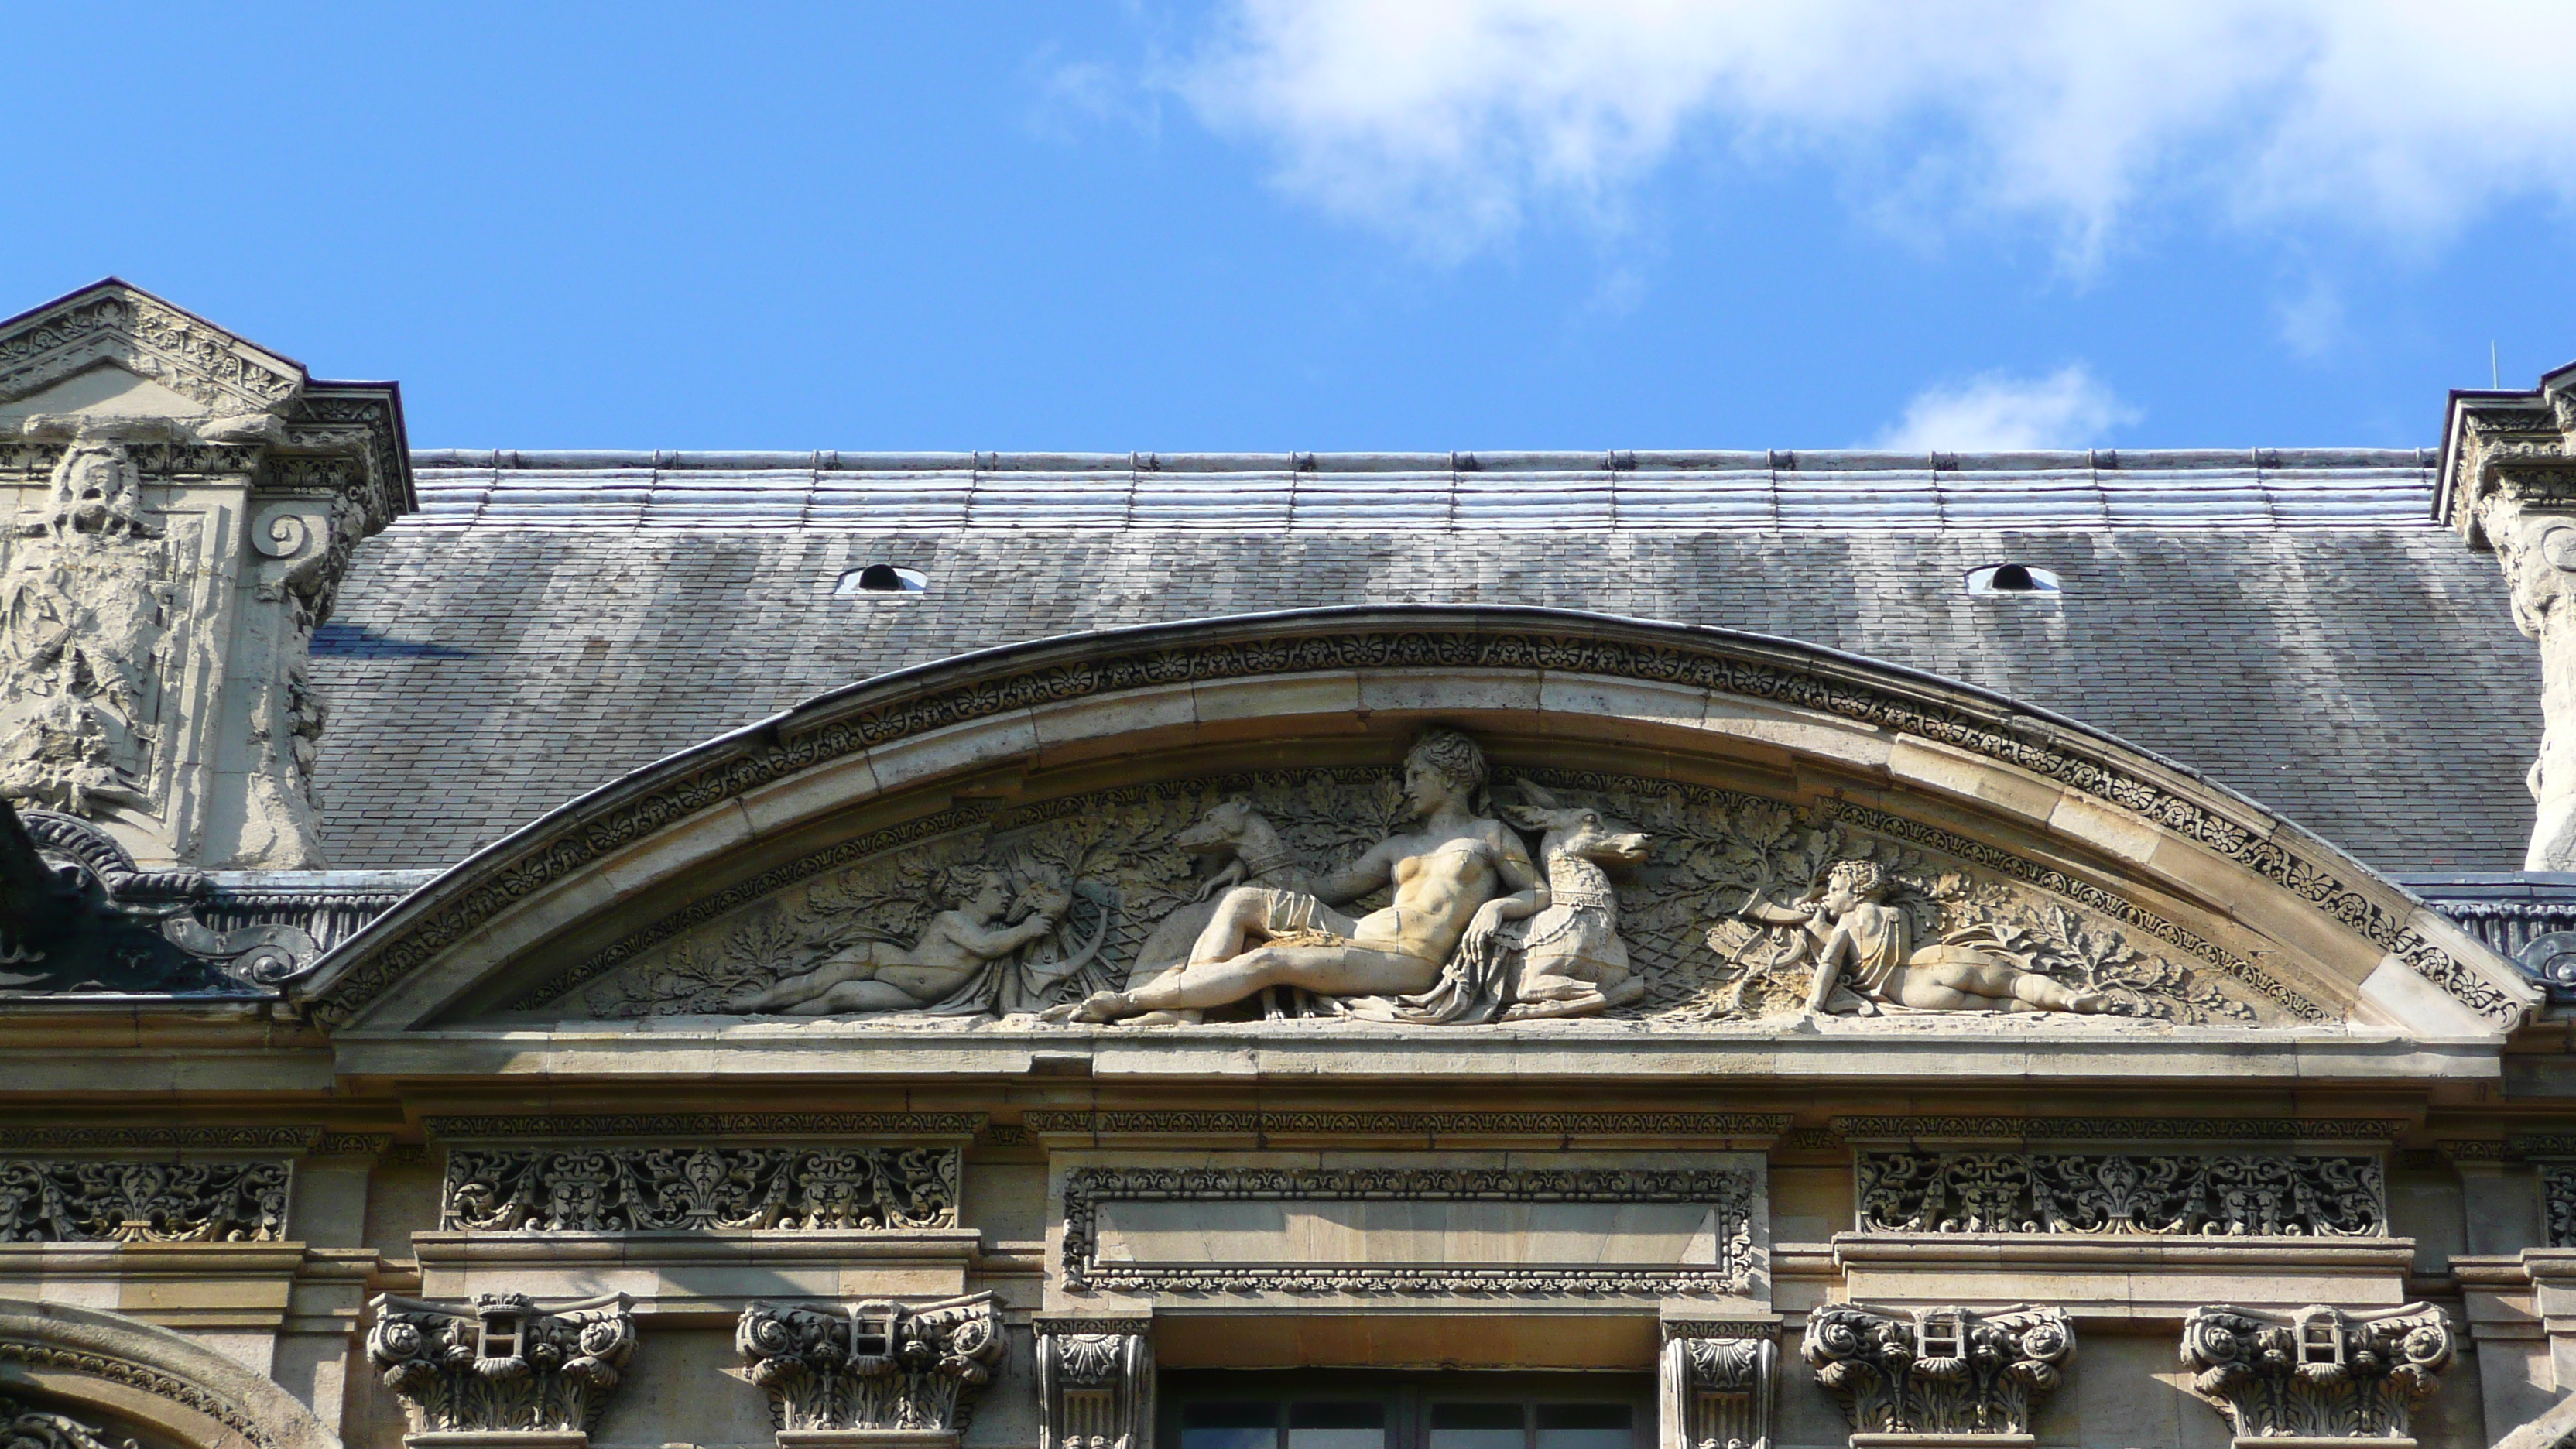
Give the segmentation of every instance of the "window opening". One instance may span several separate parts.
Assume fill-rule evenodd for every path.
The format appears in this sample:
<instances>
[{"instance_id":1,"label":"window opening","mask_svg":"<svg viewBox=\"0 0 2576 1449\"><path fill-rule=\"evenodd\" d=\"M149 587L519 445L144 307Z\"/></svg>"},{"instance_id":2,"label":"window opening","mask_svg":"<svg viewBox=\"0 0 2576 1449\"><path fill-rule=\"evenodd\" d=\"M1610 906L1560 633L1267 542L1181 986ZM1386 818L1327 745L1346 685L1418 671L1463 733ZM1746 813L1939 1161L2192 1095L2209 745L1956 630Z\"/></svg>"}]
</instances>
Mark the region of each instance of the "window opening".
<instances>
[{"instance_id":1,"label":"window opening","mask_svg":"<svg viewBox=\"0 0 2576 1449\"><path fill-rule=\"evenodd\" d=\"M1634 1413L1631 1405L1611 1403L1540 1403L1536 1405L1535 1449L1630 1449L1634 1442Z\"/></svg>"},{"instance_id":2,"label":"window opening","mask_svg":"<svg viewBox=\"0 0 2576 1449\"><path fill-rule=\"evenodd\" d=\"M861 568L846 571L840 575L835 591L837 595L846 596L862 594L919 592L927 588L927 576L918 570L881 563L874 563Z\"/></svg>"},{"instance_id":3,"label":"window opening","mask_svg":"<svg viewBox=\"0 0 2576 1449\"><path fill-rule=\"evenodd\" d=\"M2023 595L2053 595L2062 591L2059 577L2052 570L2016 562L2008 562L1970 570L1966 576L1967 592L1972 595L2006 594Z\"/></svg>"}]
</instances>

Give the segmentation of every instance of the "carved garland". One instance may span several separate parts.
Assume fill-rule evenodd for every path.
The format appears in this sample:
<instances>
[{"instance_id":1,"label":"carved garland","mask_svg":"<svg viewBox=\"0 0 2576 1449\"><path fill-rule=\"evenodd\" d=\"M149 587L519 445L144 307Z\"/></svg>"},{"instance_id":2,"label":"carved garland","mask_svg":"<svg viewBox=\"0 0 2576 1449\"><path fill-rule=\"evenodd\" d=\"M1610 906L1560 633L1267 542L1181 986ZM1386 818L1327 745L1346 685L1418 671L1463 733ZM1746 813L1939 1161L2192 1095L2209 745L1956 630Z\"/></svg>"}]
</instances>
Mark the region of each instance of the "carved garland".
<instances>
[{"instance_id":1,"label":"carved garland","mask_svg":"<svg viewBox=\"0 0 2576 1449\"><path fill-rule=\"evenodd\" d=\"M1377 1168L1309 1169L1254 1167L1164 1168L1083 1167L1068 1172L1065 1182L1061 1272L1069 1291L1189 1293L1226 1292L1529 1295L1646 1294L1731 1294L1746 1291L1760 1272L1752 1234L1753 1178L1747 1170L1720 1168L1661 1170L1591 1168L1495 1169ZM1481 1267L1470 1265L1382 1267L1364 1264L1297 1266L1134 1264L1101 1260L1097 1238L1099 1204L1116 1201L1246 1201L1394 1200L1707 1204L1718 1214L1717 1261L1709 1267Z\"/></svg>"},{"instance_id":2,"label":"carved garland","mask_svg":"<svg viewBox=\"0 0 2576 1449\"><path fill-rule=\"evenodd\" d=\"M956 1227L961 1152L954 1148L843 1147L817 1148L562 1147L450 1149L442 1205L442 1228L493 1233L616 1232L723 1229L761 1231L924 1230Z\"/></svg>"},{"instance_id":3,"label":"carved garland","mask_svg":"<svg viewBox=\"0 0 2576 1449\"><path fill-rule=\"evenodd\" d=\"M2385 1236L2387 1225L2382 1165L2371 1157L2239 1154L2212 1156L1992 1151L1865 1151L1857 1154L1858 1224L1862 1233L2083 1233L2222 1236L2281 1235L2329 1237Z\"/></svg>"},{"instance_id":4,"label":"carved garland","mask_svg":"<svg viewBox=\"0 0 2576 1449\"><path fill-rule=\"evenodd\" d=\"M272 1242L284 1239L291 1165L283 1160L194 1164L76 1159L0 1159L0 1242Z\"/></svg>"},{"instance_id":5,"label":"carved garland","mask_svg":"<svg viewBox=\"0 0 2576 1449\"><path fill-rule=\"evenodd\" d=\"M1714 639L1694 648L1549 634L1486 634L1429 629L1332 633L1197 645L1146 645L1092 660L1049 665L912 695L804 729L783 730L774 746L734 745L736 752L590 818L562 822L482 884L398 928L311 1003L324 1024L341 1025L421 963L526 896L651 833L758 787L872 746L996 714L1131 689L1267 675L1386 667L1540 668L1679 684L1811 709L1949 744L2039 774L2156 823L2289 890L2487 1019L2507 1026L2521 1019L2523 1005L2334 874L2272 839L2269 829L2224 817L2056 738L2026 738L1961 709L1907 698L1808 666L1733 655Z\"/></svg>"}]
</instances>

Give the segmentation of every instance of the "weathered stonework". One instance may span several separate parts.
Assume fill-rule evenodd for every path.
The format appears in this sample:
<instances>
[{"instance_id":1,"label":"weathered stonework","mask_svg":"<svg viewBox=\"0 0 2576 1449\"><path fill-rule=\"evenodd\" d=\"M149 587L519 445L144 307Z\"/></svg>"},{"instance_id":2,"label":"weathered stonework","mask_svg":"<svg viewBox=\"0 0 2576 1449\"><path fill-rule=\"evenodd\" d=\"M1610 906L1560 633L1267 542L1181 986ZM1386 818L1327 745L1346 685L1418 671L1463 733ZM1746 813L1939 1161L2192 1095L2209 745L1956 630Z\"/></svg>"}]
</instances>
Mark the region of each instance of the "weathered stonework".
<instances>
[{"instance_id":1,"label":"weathered stonework","mask_svg":"<svg viewBox=\"0 0 2576 1449\"><path fill-rule=\"evenodd\" d=\"M517 1294L484 1294L467 1303L435 1303L387 1295L374 1300L375 1321L365 1340L368 1357L411 1412L415 1434L582 1435L595 1427L637 1346L638 1334L623 1293L547 1307Z\"/></svg>"},{"instance_id":2,"label":"weathered stonework","mask_svg":"<svg viewBox=\"0 0 2576 1449\"><path fill-rule=\"evenodd\" d=\"M2374 1157L2234 1154L2220 1155L1975 1151L1870 1151L1856 1154L1861 1232L2128 1233L2240 1236L2245 1235L2380 1236L2388 1233L2381 1163Z\"/></svg>"},{"instance_id":3,"label":"weathered stonework","mask_svg":"<svg viewBox=\"0 0 2576 1449\"><path fill-rule=\"evenodd\" d=\"M442 1226L468 1231L515 1233L748 1229L760 1231L950 1228L956 1226L960 1156L955 1148L848 1147L810 1148L632 1146L597 1148L449 1148Z\"/></svg>"},{"instance_id":4,"label":"weathered stonework","mask_svg":"<svg viewBox=\"0 0 2576 1449\"><path fill-rule=\"evenodd\" d=\"M771 1397L773 1426L785 1436L827 1431L905 1431L919 1435L955 1435L965 1427L975 1397L990 1380L1005 1345L991 1293L928 1302L872 1301L827 1309L764 1303L751 1304L739 1322L735 1341L749 1379Z\"/></svg>"},{"instance_id":5,"label":"weathered stonework","mask_svg":"<svg viewBox=\"0 0 2576 1449\"><path fill-rule=\"evenodd\" d=\"M1659 1367L1663 1449L1771 1449L1772 1415L1779 1349L1775 1324L1666 1320L1661 1326L1663 1343Z\"/></svg>"},{"instance_id":6,"label":"weathered stonework","mask_svg":"<svg viewBox=\"0 0 2576 1449\"><path fill-rule=\"evenodd\" d=\"M1948 1307L1904 1314L1838 1304L1821 1307L1810 1316L1800 1350L1822 1386L1840 1404L1856 1436L1971 1436L1983 1442L2029 1442L2035 1405L2060 1386L2076 1350L2073 1330L2059 1309L2025 1306L1986 1314Z\"/></svg>"},{"instance_id":7,"label":"weathered stonework","mask_svg":"<svg viewBox=\"0 0 2576 1449\"><path fill-rule=\"evenodd\" d=\"M1150 1319L1088 1319L1041 1318L1034 1324L1040 1416L1039 1449L1147 1449L1153 1439L1155 1369Z\"/></svg>"},{"instance_id":8,"label":"weathered stonework","mask_svg":"<svg viewBox=\"0 0 2576 1449\"><path fill-rule=\"evenodd\" d=\"M292 1167L284 1161L178 1163L171 1161L0 1158L0 1242L273 1242L285 1237Z\"/></svg>"},{"instance_id":9,"label":"weathered stonework","mask_svg":"<svg viewBox=\"0 0 2576 1449\"><path fill-rule=\"evenodd\" d=\"M2452 1362L2456 1333L2448 1317L2425 1304L2361 1312L2318 1306L2286 1313L2213 1306L2195 1311L2184 1327L2181 1362L2195 1373L2193 1388L2228 1414L2240 1443L2292 1439L2325 1440L2384 1439L2410 1442L2410 1413L2440 1386L2440 1375Z\"/></svg>"}]
</instances>

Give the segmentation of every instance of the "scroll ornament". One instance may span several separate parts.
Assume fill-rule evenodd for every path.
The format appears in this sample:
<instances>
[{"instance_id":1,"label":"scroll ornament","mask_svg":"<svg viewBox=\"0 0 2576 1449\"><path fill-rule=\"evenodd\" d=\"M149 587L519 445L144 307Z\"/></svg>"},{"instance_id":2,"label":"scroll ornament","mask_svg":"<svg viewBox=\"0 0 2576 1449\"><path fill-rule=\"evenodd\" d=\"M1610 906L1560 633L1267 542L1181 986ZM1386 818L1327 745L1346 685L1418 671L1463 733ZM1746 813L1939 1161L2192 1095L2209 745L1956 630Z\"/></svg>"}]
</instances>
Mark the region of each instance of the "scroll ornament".
<instances>
[{"instance_id":1,"label":"scroll ornament","mask_svg":"<svg viewBox=\"0 0 2576 1449\"><path fill-rule=\"evenodd\" d=\"M684 1148L654 1147L450 1149L444 1195L443 1226L477 1232L542 1232L915 1230L956 1227L960 1152L952 1147L856 1147L834 1148Z\"/></svg>"},{"instance_id":2,"label":"scroll ornament","mask_svg":"<svg viewBox=\"0 0 2576 1449\"><path fill-rule=\"evenodd\" d=\"M138 1449L133 1439L114 1440L106 1432L65 1414L37 1409L0 1394L0 1445L8 1449Z\"/></svg>"},{"instance_id":3,"label":"scroll ornament","mask_svg":"<svg viewBox=\"0 0 2576 1449\"><path fill-rule=\"evenodd\" d=\"M2061 1384L2076 1347L2072 1327L2060 1309L2026 1305L1988 1314L1947 1307L1910 1313L1876 1311L1853 1305L1827 1305L1811 1315L1801 1345L1802 1356L1843 1409L1856 1434L2029 1435L2036 1406Z\"/></svg>"},{"instance_id":4,"label":"scroll ornament","mask_svg":"<svg viewBox=\"0 0 2576 1449\"><path fill-rule=\"evenodd\" d=\"M1151 1338L1144 1321L1096 1320L1072 1323L1039 1323L1036 1340L1041 1412L1040 1449L1133 1449L1150 1439L1153 1404L1154 1363Z\"/></svg>"},{"instance_id":5,"label":"scroll ornament","mask_svg":"<svg viewBox=\"0 0 2576 1449\"><path fill-rule=\"evenodd\" d=\"M868 1301L832 1309L754 1302L738 1320L736 1343L751 1381L771 1395L773 1426L780 1431L853 1430L963 1431L974 1393L988 1383L1005 1347L991 1292L923 1303Z\"/></svg>"},{"instance_id":6,"label":"scroll ornament","mask_svg":"<svg viewBox=\"0 0 2576 1449\"><path fill-rule=\"evenodd\" d=\"M1865 1233L2095 1233L2224 1236L2267 1235L2334 1237L2383 1236L2387 1233L2383 1174L2372 1157L2333 1155L2075 1153L1906 1149L1857 1153L1860 1230Z\"/></svg>"},{"instance_id":7,"label":"scroll ornament","mask_svg":"<svg viewBox=\"0 0 2576 1449\"><path fill-rule=\"evenodd\" d=\"M285 1161L186 1163L140 1161L0 1159L0 1242L224 1242L279 1241L285 1235L291 1166Z\"/></svg>"},{"instance_id":8,"label":"scroll ornament","mask_svg":"<svg viewBox=\"0 0 2576 1449\"><path fill-rule=\"evenodd\" d=\"M2358 1314L2319 1304L2287 1314L2227 1306L2196 1308L2186 1321L2181 1344L2181 1364L2194 1371L2193 1388L2228 1413L2239 1439L2275 1437L2408 1439L2411 1410L2439 1388L2439 1376L2454 1358L2456 1333L2447 1316L2421 1302Z\"/></svg>"},{"instance_id":9,"label":"scroll ornament","mask_svg":"<svg viewBox=\"0 0 2576 1449\"><path fill-rule=\"evenodd\" d=\"M545 1308L523 1294L487 1293L461 1303L439 1303L387 1295L374 1300L375 1322L367 1337L367 1353L386 1385L405 1401L416 1432L498 1432L586 1433L595 1426L639 1341L627 1294L611 1294Z\"/></svg>"},{"instance_id":10,"label":"scroll ornament","mask_svg":"<svg viewBox=\"0 0 2576 1449\"><path fill-rule=\"evenodd\" d=\"M1667 1324L1662 1367L1666 1397L1664 1413L1668 1421L1682 1427L1680 1449L1770 1449L1772 1384L1776 1374L1777 1342L1755 1325L1739 1325L1732 1331L1743 1336L1703 1336L1680 1324Z\"/></svg>"}]
</instances>

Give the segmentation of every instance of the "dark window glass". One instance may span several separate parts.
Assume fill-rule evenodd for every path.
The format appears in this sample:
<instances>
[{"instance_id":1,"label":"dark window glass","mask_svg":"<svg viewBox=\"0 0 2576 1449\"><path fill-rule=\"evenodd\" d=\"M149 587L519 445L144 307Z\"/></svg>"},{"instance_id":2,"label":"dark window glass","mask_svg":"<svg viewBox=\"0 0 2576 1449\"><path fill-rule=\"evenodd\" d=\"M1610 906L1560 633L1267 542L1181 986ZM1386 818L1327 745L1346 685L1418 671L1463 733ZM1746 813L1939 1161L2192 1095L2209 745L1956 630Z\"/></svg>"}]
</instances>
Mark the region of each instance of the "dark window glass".
<instances>
[{"instance_id":1,"label":"dark window glass","mask_svg":"<svg viewBox=\"0 0 2576 1449\"><path fill-rule=\"evenodd\" d=\"M1387 1449L1386 1406L1379 1401L1300 1401L1289 1404L1287 1449Z\"/></svg>"},{"instance_id":2,"label":"dark window glass","mask_svg":"<svg viewBox=\"0 0 2576 1449\"><path fill-rule=\"evenodd\" d=\"M1633 1449L1633 1411L1630 1405L1594 1403L1542 1403L1536 1406L1537 1431L1535 1449Z\"/></svg>"},{"instance_id":3,"label":"dark window glass","mask_svg":"<svg viewBox=\"0 0 2576 1449\"><path fill-rule=\"evenodd\" d=\"M1428 1449L1527 1449L1525 1407L1519 1402L1435 1402L1430 1406Z\"/></svg>"},{"instance_id":4,"label":"dark window glass","mask_svg":"<svg viewBox=\"0 0 2576 1449\"><path fill-rule=\"evenodd\" d=\"M1278 1405L1274 1402L1188 1402L1182 1408L1182 1449L1278 1449L1277 1438Z\"/></svg>"}]
</instances>

